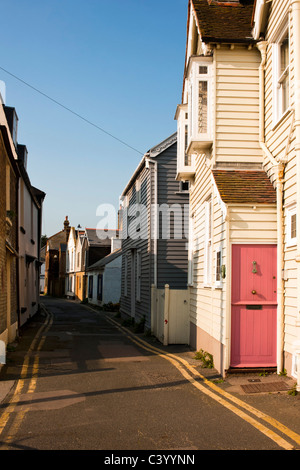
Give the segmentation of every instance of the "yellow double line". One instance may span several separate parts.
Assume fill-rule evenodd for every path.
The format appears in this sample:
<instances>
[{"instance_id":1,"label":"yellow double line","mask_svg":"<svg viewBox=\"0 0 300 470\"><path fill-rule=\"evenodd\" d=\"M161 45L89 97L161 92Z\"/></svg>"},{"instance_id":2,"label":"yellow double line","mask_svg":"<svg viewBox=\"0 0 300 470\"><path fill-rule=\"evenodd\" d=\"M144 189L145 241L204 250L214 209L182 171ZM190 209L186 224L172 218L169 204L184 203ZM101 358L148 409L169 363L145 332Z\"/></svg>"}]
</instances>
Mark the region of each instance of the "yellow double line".
<instances>
[{"instance_id":1,"label":"yellow double line","mask_svg":"<svg viewBox=\"0 0 300 470\"><path fill-rule=\"evenodd\" d=\"M296 444L300 445L300 435L296 433L278 421L223 390L215 384L208 380L184 359L173 354L167 353L151 345L134 335L127 329L119 325L120 324L107 316L107 320L117 327L121 331L134 343L145 350L162 357L172 363L189 382L200 391L216 401L244 420L272 440L280 447L286 450L291 450L295 448L292 444L261 422L264 421L273 428L277 430ZM53 322L52 316L46 312L48 317L35 336L25 357L22 368L20 378L17 383L13 394L8 403L6 409L0 417L0 440L4 445L9 446L17 432L28 410L25 408L18 412L17 407L26 384L26 380L29 380L28 388L26 393L35 393L39 363L39 353L45 341L45 334L49 329ZM15 414L9 430L9 434L5 439L1 439L1 435L8 424L13 412ZM30 371L30 359L34 353L34 361ZM198 383L200 378L203 383Z\"/></svg>"},{"instance_id":2,"label":"yellow double line","mask_svg":"<svg viewBox=\"0 0 300 470\"><path fill-rule=\"evenodd\" d=\"M25 356L21 371L20 378L17 382L15 389L9 401L5 410L0 417L0 446L9 445L19 428L28 410L28 409L17 410L18 404L20 400L21 394L25 392L25 386L29 378L28 387L26 393L34 393L36 388L39 363L39 353L46 339L45 334L50 328L53 322L52 316L46 311L46 319L43 325L39 329L34 338ZM1 439L1 435L8 424L12 416L14 418L10 426L9 434L5 439ZM32 366L30 366L30 360L33 354L34 356L34 360Z\"/></svg>"},{"instance_id":3,"label":"yellow double line","mask_svg":"<svg viewBox=\"0 0 300 470\"><path fill-rule=\"evenodd\" d=\"M146 350L162 357L171 362L190 383L199 390L222 405L254 427L259 431L271 439L280 447L286 450L292 450L296 447L259 421L248 414L244 412L246 411L250 413L257 418L267 423L300 446L300 435L296 433L278 421L227 392L223 390L215 384L207 379L184 359L173 354L167 353L149 344L141 339L135 336L126 328L121 326L114 320L106 316L107 320L114 324L118 328L125 333L132 342ZM205 385L205 386L198 382L199 378Z\"/></svg>"}]
</instances>

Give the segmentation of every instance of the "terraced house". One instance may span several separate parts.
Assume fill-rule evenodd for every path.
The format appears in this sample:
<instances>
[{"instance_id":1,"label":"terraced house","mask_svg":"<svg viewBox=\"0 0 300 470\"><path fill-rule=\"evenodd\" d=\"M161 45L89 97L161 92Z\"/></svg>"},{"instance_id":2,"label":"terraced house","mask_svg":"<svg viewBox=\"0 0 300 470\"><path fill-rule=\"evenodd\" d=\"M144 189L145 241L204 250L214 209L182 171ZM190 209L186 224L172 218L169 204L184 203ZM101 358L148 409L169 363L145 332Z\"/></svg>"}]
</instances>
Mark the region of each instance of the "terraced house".
<instances>
[{"instance_id":1,"label":"terraced house","mask_svg":"<svg viewBox=\"0 0 300 470\"><path fill-rule=\"evenodd\" d=\"M280 371L284 367L289 374L296 378L298 390L300 390L300 228L300 217L297 216L300 203L300 64L300 0L274 0L270 2L258 0L255 7L253 35L261 54L260 81L261 104L260 129L260 144L263 154L263 166L273 184L277 189L277 268L278 274L277 297L278 310L277 319L277 366Z\"/></svg>"},{"instance_id":2,"label":"terraced house","mask_svg":"<svg viewBox=\"0 0 300 470\"><path fill-rule=\"evenodd\" d=\"M121 312L124 317L129 317L138 323L144 320L146 329L151 329L152 333L164 344L188 342L188 301L187 280L188 258L187 244L188 240L188 218L189 196L188 182L176 182L177 142L177 132L146 152L122 193L123 208L122 217L122 267Z\"/></svg>"},{"instance_id":3,"label":"terraced house","mask_svg":"<svg viewBox=\"0 0 300 470\"><path fill-rule=\"evenodd\" d=\"M18 253L18 206L17 202L18 198L18 182L20 174L16 159L17 155L15 149L10 133L3 106L1 103L0 116L0 185L1 189L0 194L0 341L3 341L2 345L14 340L18 329L19 309L19 300L18 291L16 287L18 283L17 273Z\"/></svg>"},{"instance_id":4,"label":"terraced house","mask_svg":"<svg viewBox=\"0 0 300 470\"><path fill-rule=\"evenodd\" d=\"M42 208L45 193L32 186L27 170L27 147L18 143L18 118L15 108L4 105L1 96L0 109L0 184L1 188L0 195L0 341L2 347L15 339L21 326L38 311L39 303L40 248L41 232Z\"/></svg>"},{"instance_id":5,"label":"terraced house","mask_svg":"<svg viewBox=\"0 0 300 470\"><path fill-rule=\"evenodd\" d=\"M201 348L213 354L215 367L224 374L231 369L268 368L282 372L285 368L288 374L296 377L297 341L299 337L299 307L297 297L297 254L296 189L296 140L299 118L296 110L293 83L297 79L296 64L299 60L299 50L293 52L296 43L299 48L299 13L298 1L238 1L190 0L188 8L187 36L182 99L176 110L178 132L177 180L190 180L190 228L189 261L190 317L190 345L197 349Z\"/></svg>"}]
</instances>

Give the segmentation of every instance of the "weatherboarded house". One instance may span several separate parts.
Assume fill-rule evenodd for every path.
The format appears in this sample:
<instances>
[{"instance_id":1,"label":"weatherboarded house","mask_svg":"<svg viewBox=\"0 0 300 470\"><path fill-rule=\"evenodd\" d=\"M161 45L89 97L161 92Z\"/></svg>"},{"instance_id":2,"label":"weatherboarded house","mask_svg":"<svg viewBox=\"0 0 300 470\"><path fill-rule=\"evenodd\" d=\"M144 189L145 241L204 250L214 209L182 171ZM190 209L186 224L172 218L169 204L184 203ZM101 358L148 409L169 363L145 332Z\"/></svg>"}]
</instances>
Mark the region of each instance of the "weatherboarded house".
<instances>
[{"instance_id":1,"label":"weatherboarded house","mask_svg":"<svg viewBox=\"0 0 300 470\"><path fill-rule=\"evenodd\" d=\"M223 374L230 369L266 367L277 368L277 235L276 188L265 172L263 152L260 143L260 72L261 54L252 35L252 20L254 1L223 1L191 0L189 4L185 67L182 100L176 111L178 126L178 151L177 180L190 179L190 234L189 257L190 321L190 345L196 349L202 349L212 354L215 367Z\"/></svg>"},{"instance_id":2,"label":"weatherboarded house","mask_svg":"<svg viewBox=\"0 0 300 470\"><path fill-rule=\"evenodd\" d=\"M177 141L177 132L158 145L154 147L145 154L122 194L123 203L122 232L122 276L121 309L122 314L131 317L137 322L144 320L147 329L154 329L151 296L151 288L164 291L166 284L173 291L187 292L187 269L188 265L187 248L188 227L185 223L188 213L189 195L188 184L176 181Z\"/></svg>"},{"instance_id":3,"label":"weatherboarded house","mask_svg":"<svg viewBox=\"0 0 300 470\"><path fill-rule=\"evenodd\" d=\"M300 188L300 93L300 0L274 0L270 2L257 1L253 17L253 35L261 54L260 84L261 98L260 141L263 152L263 166L277 190L277 203L278 255L277 259L278 273L278 284L277 288L278 300L278 370L284 369L297 380L297 387L300 391L300 262L300 217L298 217Z\"/></svg>"}]
</instances>

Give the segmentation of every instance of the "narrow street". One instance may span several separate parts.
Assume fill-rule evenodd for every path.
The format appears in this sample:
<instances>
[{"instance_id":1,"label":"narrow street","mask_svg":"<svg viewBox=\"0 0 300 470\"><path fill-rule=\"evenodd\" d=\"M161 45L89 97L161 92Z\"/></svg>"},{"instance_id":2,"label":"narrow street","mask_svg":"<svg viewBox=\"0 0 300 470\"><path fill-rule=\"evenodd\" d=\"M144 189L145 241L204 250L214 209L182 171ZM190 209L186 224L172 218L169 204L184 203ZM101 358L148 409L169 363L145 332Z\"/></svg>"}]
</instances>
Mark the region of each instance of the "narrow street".
<instances>
[{"instance_id":1,"label":"narrow street","mask_svg":"<svg viewBox=\"0 0 300 470\"><path fill-rule=\"evenodd\" d=\"M198 450L279 450L300 449L299 399L285 395L264 395L255 398L263 411L263 407L275 410L274 404L287 403L295 422L289 419L289 413L284 409L284 415L289 423L279 429L265 419L265 415L250 413L237 402L227 400L223 384L209 386L199 373L193 362L191 352L183 346L163 348L159 343L141 334L130 333L112 313L94 311L88 307L72 301L42 297L42 303L46 309L27 325L18 344L9 353L6 367L1 371L1 382L11 382L12 388L0 406L0 450L111 450L118 451L149 450L169 452L186 451L191 455ZM255 408L256 403L247 397L237 397L243 403Z\"/></svg>"}]
</instances>

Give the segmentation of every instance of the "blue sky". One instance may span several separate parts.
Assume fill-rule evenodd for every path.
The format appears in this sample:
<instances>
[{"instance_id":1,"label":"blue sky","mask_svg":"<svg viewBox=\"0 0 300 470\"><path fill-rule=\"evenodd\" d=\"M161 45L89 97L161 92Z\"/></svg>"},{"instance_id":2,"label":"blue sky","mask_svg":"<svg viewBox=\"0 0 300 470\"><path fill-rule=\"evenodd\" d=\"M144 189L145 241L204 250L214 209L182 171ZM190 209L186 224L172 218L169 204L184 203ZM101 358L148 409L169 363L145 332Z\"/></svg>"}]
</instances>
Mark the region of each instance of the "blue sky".
<instances>
[{"instance_id":1,"label":"blue sky","mask_svg":"<svg viewBox=\"0 0 300 470\"><path fill-rule=\"evenodd\" d=\"M1 50L0 66L63 105L129 145L133 150L59 106L0 69L0 79L6 83L6 104L16 108L19 119L18 141L28 147L28 172L33 185L46 192L43 220L43 233L49 236L61 230L64 218L68 214L71 226L96 227L100 220L95 211L100 204L112 204L117 208L121 194L144 153L176 131L175 111L181 97L185 50L187 13L188 0L55 0L15 0L11 2L0 1L2 17L0 32Z\"/></svg>"}]
</instances>

